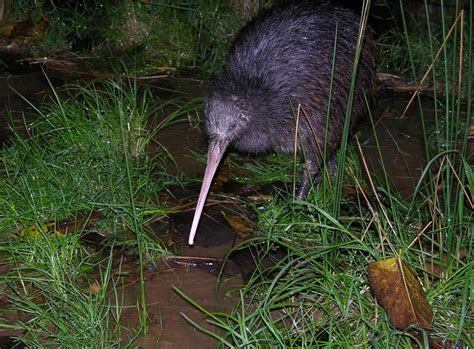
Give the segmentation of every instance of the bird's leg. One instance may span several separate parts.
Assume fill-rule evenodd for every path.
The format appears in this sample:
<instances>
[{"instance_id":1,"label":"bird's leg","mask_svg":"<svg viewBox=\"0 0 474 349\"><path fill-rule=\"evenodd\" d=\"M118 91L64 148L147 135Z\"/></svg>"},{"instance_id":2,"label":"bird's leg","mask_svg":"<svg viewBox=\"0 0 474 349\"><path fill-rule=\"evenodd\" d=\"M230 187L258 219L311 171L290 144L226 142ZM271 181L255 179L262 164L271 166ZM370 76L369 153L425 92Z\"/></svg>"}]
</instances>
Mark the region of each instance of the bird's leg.
<instances>
[{"instance_id":1,"label":"bird's leg","mask_svg":"<svg viewBox=\"0 0 474 349\"><path fill-rule=\"evenodd\" d=\"M319 171L319 161L314 158L308 158L305 162L305 167L302 174L300 186L296 198L297 200L301 200L305 199L312 185L316 188L323 180L321 171ZM327 160L326 165L330 177L334 176L337 172L337 162L334 154Z\"/></svg>"},{"instance_id":2,"label":"bird's leg","mask_svg":"<svg viewBox=\"0 0 474 349\"><path fill-rule=\"evenodd\" d=\"M335 155L332 155L326 162L326 167L330 177L332 177L336 175L338 170L338 166ZM320 179L321 179L320 181L322 180L322 176Z\"/></svg>"},{"instance_id":3,"label":"bird's leg","mask_svg":"<svg viewBox=\"0 0 474 349\"><path fill-rule=\"evenodd\" d=\"M302 200L306 198L312 185L312 179L316 178L317 172L318 174L319 163L316 158L312 156L308 156L306 159L303 170L299 189L295 199Z\"/></svg>"}]
</instances>

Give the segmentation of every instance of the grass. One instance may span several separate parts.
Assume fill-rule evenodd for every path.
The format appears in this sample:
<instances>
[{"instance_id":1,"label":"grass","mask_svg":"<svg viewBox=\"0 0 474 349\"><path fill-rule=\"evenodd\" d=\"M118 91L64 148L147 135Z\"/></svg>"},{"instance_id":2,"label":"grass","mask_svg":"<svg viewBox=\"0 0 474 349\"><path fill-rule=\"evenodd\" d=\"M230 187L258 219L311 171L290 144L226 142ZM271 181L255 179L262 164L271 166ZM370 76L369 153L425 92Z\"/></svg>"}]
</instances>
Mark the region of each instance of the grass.
<instances>
[{"instance_id":1,"label":"grass","mask_svg":"<svg viewBox=\"0 0 474 349\"><path fill-rule=\"evenodd\" d=\"M452 22L427 23L427 30L410 31L404 17L401 32L388 34L382 41L393 46L382 46L386 55L380 63L383 70L408 75L419 84L425 73L435 88L433 106L435 121L430 124L418 99L418 104L426 149L425 154L427 165L411 199L401 197L391 185L389 172L376 178L366 170L365 159L357 144L344 146L337 176L330 182L327 177L305 201L293 202L291 189L278 191L264 210L251 204L257 219L255 236L235 248L255 250L254 260L259 261L279 250L285 256L267 270L259 265L246 285L237 291L238 299L231 313L213 313L203 308L180 290L176 291L204 313L219 330L212 332L196 327L217 339L223 347L267 348L322 347L412 348L415 340L419 347L427 347L426 337L445 343L473 346L472 282L474 229L472 209L474 175L467 159L467 134L472 121L473 49L472 10L450 30ZM39 116L32 124L25 120L29 133L27 140L18 136L13 146L0 151L2 163L0 178L0 256L13 268L0 279L0 286L8 293L12 309L25 317L13 325L3 322L2 326L24 330L17 340L29 346L122 346L121 308L118 304L121 279L111 276L113 253L117 245L125 245L138 253L141 272L146 259L167 251L147 235L146 224L150 214L167 214L155 194L180 180L166 174L161 154L150 154L149 147L156 133L181 115L178 111L164 121L149 120L158 110L165 109L167 102L151 103L149 92L142 92L132 83L111 82L80 88L68 96L55 95L52 104L37 109ZM151 58L156 65L200 68L209 72L218 72L229 38L242 19L238 16L228 17L229 6L210 0L203 2L193 1L177 6L174 2L142 3L119 2L116 7L78 9L77 15L87 14L91 20L101 11L109 11L107 32L97 32L95 45L101 48L123 46L122 52L141 69L145 60ZM393 328L386 312L372 296L367 278L367 264L394 256L402 258L419 279L434 311L433 327L416 339L412 331ZM92 213L97 211L104 215L99 230L109 232L105 252L97 253L85 247L78 234L52 234L38 227L39 235L12 239L21 229ZM263 160L241 161L232 156L230 162L238 169L233 178L244 183L293 182L295 178L293 163L288 157L270 155ZM88 33L80 31L84 18L72 20L67 32L55 31L62 21L50 25L51 48L63 47L69 36L86 39ZM137 308L142 320L138 334L147 332L146 306L144 299L144 276L140 274L141 293ZM129 42L123 31L129 17L148 35ZM64 9L54 5L50 13L60 14ZM39 8L40 18L45 8L43 4ZM152 24L151 18L164 19Z\"/></svg>"},{"instance_id":2,"label":"grass","mask_svg":"<svg viewBox=\"0 0 474 349\"><path fill-rule=\"evenodd\" d=\"M237 183L244 184L250 184L254 185L271 183L276 182L289 183L293 183L294 175L294 160L292 156L286 154L272 153L260 156L249 156L230 152L225 160L225 165L221 166L222 170L227 172L231 180ZM200 153L194 152L191 156L203 165L206 165L207 157L205 152ZM297 164L298 168L301 166Z\"/></svg>"},{"instance_id":3,"label":"grass","mask_svg":"<svg viewBox=\"0 0 474 349\"><path fill-rule=\"evenodd\" d=\"M150 91L139 87L135 82L110 81L71 89L66 94L53 89L52 100L36 110L38 116L32 122L25 120L29 138L22 138L18 135L11 146L0 151L2 161L0 180L0 253L3 263L11 266L10 271L1 277L0 282L11 304L10 309L21 315L17 323L13 325L3 321L0 327L12 327L23 331L17 340L28 346L96 347L98 342L107 347L115 346L121 341L120 308L117 301L120 278L111 276L111 263L116 246L139 255L141 295L138 307L141 315L141 326L137 333L146 332L147 326L143 271L145 260L167 253L166 248L147 235L146 224L150 218L166 215L169 210L157 200L157 194L171 185L180 184L179 177L168 175L165 168L167 155L160 147L152 154L149 149L160 130L182 117L188 110L187 104L167 116L163 115L163 109L180 103L176 101L152 102ZM83 230L92 230L105 235L104 247L107 254L87 248L81 237ZM68 232L64 231L60 222L81 222L76 224L79 228ZM87 221L91 222L98 211L101 219L85 229Z\"/></svg>"},{"instance_id":4,"label":"grass","mask_svg":"<svg viewBox=\"0 0 474 349\"><path fill-rule=\"evenodd\" d=\"M75 54L95 57L92 61L92 66L119 72L123 72L122 62L126 62L128 71L134 74L146 74L163 67L184 68L193 68L209 74L214 74L221 70L229 44L235 34L245 21L245 14L239 13L237 9L227 2L219 0L177 2L169 0L161 1L132 2L124 0L89 4L78 2L66 2L39 0L19 0L6 16L10 22L30 19L35 23L47 18L48 26L41 40L29 43L33 55L38 57L63 55L72 50ZM440 47L447 32L446 24L430 22L428 18L425 23L410 17L409 28L404 32L402 23L397 22L393 29L387 31L379 38L379 70L400 75L406 78L412 78L413 71L418 78L425 72L425 68L433 61L438 47ZM452 57L458 55L456 41L448 40L446 55ZM436 85L436 78L442 78L443 70L435 70L435 76L431 76L428 81ZM259 2L260 7L281 1ZM463 64L466 69L470 60L465 54ZM395 18L400 18L403 11L391 14ZM383 8L389 6L382 0L378 5ZM469 39L465 31L465 40Z\"/></svg>"},{"instance_id":5,"label":"grass","mask_svg":"<svg viewBox=\"0 0 474 349\"><path fill-rule=\"evenodd\" d=\"M20 320L9 326L24 332L17 340L28 347L60 346L65 347L96 347L98 342L108 346L116 346L120 341L120 308L116 313L112 310L110 292L117 289L117 280L112 279L111 270L112 255L104 266L95 265L93 254L81 245L79 234L70 234L59 238L52 238L45 235L32 239L17 241L2 246L2 251L7 252L15 266L8 275L2 278L9 291L12 310L19 312L25 320ZM98 280L89 280L81 286L80 281L84 280L86 269L100 269ZM96 285L101 285L97 291L92 288Z\"/></svg>"},{"instance_id":6,"label":"grass","mask_svg":"<svg viewBox=\"0 0 474 349\"><path fill-rule=\"evenodd\" d=\"M439 339L472 343L470 317L468 308L469 286L472 275L472 261L458 259L458 253L464 250L468 255L472 255L472 217L466 215L459 226L445 225L443 231L446 235L456 234L458 245L454 247L439 242L439 232L421 233L423 227L432 220L427 207L420 207L424 215L419 216L409 209L409 204L399 197L386 196L383 201L394 202L393 206L387 204L379 205L371 192L366 194L369 200L364 197L365 188L358 187L356 196L350 200L346 197L344 204L355 209L356 214L343 212L338 220L330 214L331 202L323 202L321 189L305 202L288 202L287 195L278 198L263 211L257 209L259 232L258 236L237 248L242 249L252 245L260 250L254 258L259 261L276 249L284 250L286 256L270 269L264 270L257 269L250 281L243 287L233 313L220 316L213 322L219 327L224 329L225 335L219 337L222 343L231 343L230 347L352 347L358 345L392 348L397 347L411 348L409 332L399 331L391 326L383 310L379 308L371 295L367 280L367 263L401 253L403 259L419 274L435 313L434 336ZM433 260L444 268L443 276L433 274L426 268ZM447 256L447 262L440 261L440 251ZM357 184L360 173L350 179ZM421 234L422 238L415 240Z\"/></svg>"},{"instance_id":7,"label":"grass","mask_svg":"<svg viewBox=\"0 0 474 349\"><path fill-rule=\"evenodd\" d=\"M441 345L473 345L472 287L474 224L472 205L474 186L472 164L467 162L467 139L469 127L472 123L472 86L474 81L472 11L454 25L450 36L451 23L439 23L440 32L435 35L429 30L412 37L404 21L404 32L396 34L403 38L404 62L395 69L408 74L418 83L427 71L440 94L433 99L434 124L428 125L427 113L419 102L420 126L424 129L427 164L412 197L408 199L400 196L392 186L387 171L379 178L367 172L364 155L356 145L348 147L348 156L339 165L340 171L333 180L340 188L326 181L303 202L293 202L291 192L276 194L275 199L264 209L254 207L258 227L254 237L235 248L255 251L254 260L260 261L276 250L284 251L284 256L272 267L265 269L258 265L249 282L237 291L238 301L231 313L214 313L203 309L181 291L177 292L203 312L217 329L213 331L205 330L188 318L193 325L217 339L222 347L269 348L315 348L338 347L397 348L428 347L428 337ZM418 277L434 313L432 328L417 337L411 329L397 329L390 323L386 311L380 307L371 293L367 277L368 263L396 256L401 258ZM280 173L277 166L267 180L288 175L286 166ZM440 46L442 58L438 60L434 56ZM257 179L264 172L254 167ZM421 45L428 53L420 56ZM398 64L392 56L387 62ZM378 151L383 164L383 154Z\"/></svg>"},{"instance_id":8,"label":"grass","mask_svg":"<svg viewBox=\"0 0 474 349\"><path fill-rule=\"evenodd\" d=\"M398 24L382 34L379 40L379 53L378 57L379 71L396 74L414 81L419 81L430 65L434 62L445 59L453 63L442 67L435 68L428 78L425 84L437 85L441 86L445 71L452 76L459 67L458 61L460 52L459 39L460 33L455 30L449 34L452 24L456 21L462 19L455 16L448 17L446 8L441 14L441 19L437 22L430 18L428 2L425 1L425 18L412 18L404 2L400 0L399 12L392 14ZM463 71L468 71L469 61L469 51L463 51L462 64ZM463 37L463 42L468 43L470 39L469 32L465 29ZM469 28L469 19L467 15L463 18L463 28ZM461 8L460 2L456 2L451 10L455 9L458 15ZM442 56L437 57L438 48L445 46ZM465 75L462 80L467 81L469 75Z\"/></svg>"},{"instance_id":9,"label":"grass","mask_svg":"<svg viewBox=\"0 0 474 349\"><path fill-rule=\"evenodd\" d=\"M158 182L151 179L153 159L146 152L148 145L158 130L150 130L147 125L150 111L149 95L145 92L141 101L138 96L138 86L133 86L129 89L117 82L110 82L105 84L104 90L100 91L94 86L89 89L81 89L78 94L66 101L58 98L54 105L42 111L38 110L41 116L28 127L29 139L23 139L18 135L13 146L2 151L3 172L2 181L2 200L1 204L3 217L0 229L7 230L16 227L18 223L28 224L57 217L67 217L79 210L102 210L114 214L114 212L130 213L131 200L137 200L136 205L145 205L149 193L158 191L175 182L175 177L163 175ZM24 217L31 217L34 221L27 221ZM160 159L161 154L156 154L156 158Z\"/></svg>"}]
</instances>

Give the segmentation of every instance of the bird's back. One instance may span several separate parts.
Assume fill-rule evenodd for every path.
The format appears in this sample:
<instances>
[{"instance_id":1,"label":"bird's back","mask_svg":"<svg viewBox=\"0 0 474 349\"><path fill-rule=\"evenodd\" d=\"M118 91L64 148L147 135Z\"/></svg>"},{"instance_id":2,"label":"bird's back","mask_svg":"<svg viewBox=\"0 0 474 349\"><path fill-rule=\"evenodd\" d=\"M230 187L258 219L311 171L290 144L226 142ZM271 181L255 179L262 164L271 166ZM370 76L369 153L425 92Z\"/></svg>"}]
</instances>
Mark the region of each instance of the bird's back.
<instances>
[{"instance_id":1,"label":"bird's back","mask_svg":"<svg viewBox=\"0 0 474 349\"><path fill-rule=\"evenodd\" d=\"M305 3L289 5L264 12L245 26L236 38L233 44L227 60L227 73L239 79L251 78L260 79L279 92L287 93L286 89L294 89L300 82L312 77L316 79L330 78L335 41L337 44L336 56L339 65L345 65L349 66L353 63L358 31L358 24L359 20L351 11L327 5L313 5ZM337 29L337 38L334 37Z\"/></svg>"}]
</instances>

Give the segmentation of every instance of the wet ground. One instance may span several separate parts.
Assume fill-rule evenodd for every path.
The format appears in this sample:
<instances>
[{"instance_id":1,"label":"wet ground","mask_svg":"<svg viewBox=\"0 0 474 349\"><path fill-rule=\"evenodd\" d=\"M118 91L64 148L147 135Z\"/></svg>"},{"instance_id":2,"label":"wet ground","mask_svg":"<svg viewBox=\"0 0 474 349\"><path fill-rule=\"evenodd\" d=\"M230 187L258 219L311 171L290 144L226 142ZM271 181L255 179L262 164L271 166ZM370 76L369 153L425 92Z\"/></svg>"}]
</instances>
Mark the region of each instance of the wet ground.
<instances>
[{"instance_id":1,"label":"wet ground","mask_svg":"<svg viewBox=\"0 0 474 349\"><path fill-rule=\"evenodd\" d=\"M370 120L363 120L358 126L360 142L371 173L382 178L385 170L395 188L402 196L409 197L415 188L425 164L424 142L419 111L416 104L410 107L406 115L402 115L412 95L406 94L398 94L388 91L380 91L377 97L377 103L373 112L373 122L376 130L375 135ZM424 116L430 125L434 117L432 108L433 102L431 97L423 96Z\"/></svg>"},{"instance_id":2,"label":"wet ground","mask_svg":"<svg viewBox=\"0 0 474 349\"><path fill-rule=\"evenodd\" d=\"M145 348L212 348L216 343L212 338L197 330L186 321L183 314L205 327L209 328L204 316L175 292L173 287L177 287L208 310L230 311L234 299L227 296L228 291L243 284L243 278L251 264L241 260L232 261L223 276L220 287L216 288L218 271L227 253L239 240L223 216L222 211L242 210L234 201L216 202L211 193L194 247L187 247L186 240L193 213L193 204L199 189L197 185L176 192L177 199L190 203L190 209L175 215L171 219L156 225L156 231L174 232L170 238L180 255L191 258L169 259L147 272L145 285L148 308L149 331L147 335L139 338L134 345ZM410 196L424 165L422 133L417 108L412 108L404 118L400 117L410 96L384 92L379 95L377 106L373 112L376 125L376 133L384 159L384 166L394 185L403 195ZM48 92L48 83L42 71L33 67L18 67L0 72L0 146L7 147L10 143L12 135L10 125L14 124L23 136L27 136L27 125L35 113L25 99L37 106ZM190 151L205 151L205 139L196 124L192 122L182 122L166 129L158 135L158 141L166 146L175 159L178 166L187 176L199 178L203 172L203 166L190 156ZM370 123L366 121L359 126L359 136L365 156L372 170L380 175L381 169L376 142ZM134 328L140 323L136 307L139 291L139 282L129 282L123 289L123 318L127 327ZM193 79L173 81L184 88L178 92L191 97L203 93L203 83ZM169 81L165 83L159 81L154 83L157 94L170 95ZM10 333L0 331L0 338L4 337L3 348ZM132 334L124 333L124 340ZM427 96L426 103L433 104ZM57 83L54 76L49 77Z\"/></svg>"},{"instance_id":3,"label":"wet ground","mask_svg":"<svg viewBox=\"0 0 474 349\"><path fill-rule=\"evenodd\" d=\"M34 71L26 70L20 70L17 74L16 71L0 73L0 147L8 146L13 136L10 126L14 124L21 135L26 135L26 129L24 121L32 118L35 114L31 107L25 101L25 99L34 103L38 103L48 88L47 82L42 72L38 70Z\"/></svg>"}]
</instances>

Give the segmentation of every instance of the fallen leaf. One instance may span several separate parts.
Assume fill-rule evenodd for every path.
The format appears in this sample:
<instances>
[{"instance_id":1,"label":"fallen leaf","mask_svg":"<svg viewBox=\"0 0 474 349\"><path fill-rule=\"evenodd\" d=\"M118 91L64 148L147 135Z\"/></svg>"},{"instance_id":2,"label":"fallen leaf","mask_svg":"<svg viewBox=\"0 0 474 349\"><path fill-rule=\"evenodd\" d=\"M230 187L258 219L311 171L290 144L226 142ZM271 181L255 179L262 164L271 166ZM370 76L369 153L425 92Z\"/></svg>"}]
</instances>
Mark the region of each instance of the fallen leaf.
<instances>
[{"instance_id":1,"label":"fallen leaf","mask_svg":"<svg viewBox=\"0 0 474 349\"><path fill-rule=\"evenodd\" d=\"M69 233L82 232L91 228L102 218L102 213L94 211L90 213L86 212L79 212L77 216L73 219L68 219L57 221L51 221L40 225L36 224L31 224L30 226L21 228L18 233L18 237L23 238L29 237L30 238L37 238L42 235L53 236L60 238Z\"/></svg>"},{"instance_id":2,"label":"fallen leaf","mask_svg":"<svg viewBox=\"0 0 474 349\"><path fill-rule=\"evenodd\" d=\"M102 286L96 282L92 283L89 287L89 292L92 294L98 294L102 288Z\"/></svg>"},{"instance_id":3,"label":"fallen leaf","mask_svg":"<svg viewBox=\"0 0 474 349\"><path fill-rule=\"evenodd\" d=\"M213 192L222 192L224 184L228 183L229 182L229 178L227 174L225 173L219 173L214 179L213 188Z\"/></svg>"},{"instance_id":4,"label":"fallen leaf","mask_svg":"<svg viewBox=\"0 0 474 349\"><path fill-rule=\"evenodd\" d=\"M226 220L231 227L232 229L237 235L239 239L245 239L249 237L254 226L254 222L247 218L242 216L232 216L226 215L223 211L222 213L223 215Z\"/></svg>"},{"instance_id":5,"label":"fallen leaf","mask_svg":"<svg viewBox=\"0 0 474 349\"><path fill-rule=\"evenodd\" d=\"M408 269L405 263L397 258L390 258L390 259L374 262L368 265L368 277L370 286L374 295L377 300L387 312L391 323L396 327L400 329L404 329L411 325L416 324L425 329L430 329L433 316L431 307L427 300L422 288L418 280Z\"/></svg>"},{"instance_id":6,"label":"fallen leaf","mask_svg":"<svg viewBox=\"0 0 474 349\"><path fill-rule=\"evenodd\" d=\"M15 24L11 23L6 23L8 24L1 25L0 28L0 36L10 37L15 27Z\"/></svg>"},{"instance_id":7,"label":"fallen leaf","mask_svg":"<svg viewBox=\"0 0 474 349\"><path fill-rule=\"evenodd\" d=\"M225 173L219 173L215 178L215 183L222 185L224 183L225 183L229 182L229 178L227 174Z\"/></svg>"},{"instance_id":8,"label":"fallen leaf","mask_svg":"<svg viewBox=\"0 0 474 349\"><path fill-rule=\"evenodd\" d=\"M36 224L32 224L26 228L21 228L17 235L21 238L37 238L44 234L48 236L52 236L53 235L59 238L63 237L64 235L60 230L56 229L56 222L48 222L39 226Z\"/></svg>"}]
</instances>

